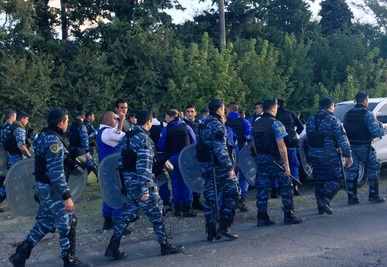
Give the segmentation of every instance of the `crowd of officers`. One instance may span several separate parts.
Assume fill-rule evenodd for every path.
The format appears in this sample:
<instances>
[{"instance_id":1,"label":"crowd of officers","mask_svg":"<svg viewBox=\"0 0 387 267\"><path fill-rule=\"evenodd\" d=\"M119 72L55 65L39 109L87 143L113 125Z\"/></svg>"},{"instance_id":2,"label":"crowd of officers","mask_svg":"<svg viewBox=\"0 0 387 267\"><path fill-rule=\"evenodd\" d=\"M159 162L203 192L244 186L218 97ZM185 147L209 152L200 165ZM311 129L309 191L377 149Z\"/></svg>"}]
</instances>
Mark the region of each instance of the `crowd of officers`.
<instances>
[{"instance_id":1,"label":"crowd of officers","mask_svg":"<svg viewBox=\"0 0 387 267\"><path fill-rule=\"evenodd\" d=\"M237 209L248 211L245 201L249 184L236 165L234 155L249 143L253 143L251 152L256 164L257 172L255 177L257 217L257 227L265 227L274 224L268 214L268 197L275 192L281 194L284 216L284 224L300 224L304 220L294 215L293 196L299 194L297 186L299 164L296 150L304 127L295 112L286 109L283 100L271 99L256 103L254 116L246 120L236 102L231 102L226 107L222 99L212 99L208 105L208 110L204 110L200 120L196 118L196 107L188 104L183 119L174 108L165 113L165 126L157 120L155 112L150 109L140 110L126 119L128 108L126 101L118 100L116 104L116 112L106 111L98 131L93 127L94 113L78 112L68 132L70 147L64 140L69 120L67 111L61 108L52 109L47 116L48 126L34 140L36 193L40 205L35 226L9 259L14 266L24 266L33 248L45 234L57 229L60 236L61 256L65 266L93 266L80 261L75 255L75 227L77 222L70 190L67 183L66 158L85 155L88 172L93 171L98 174L92 146L98 146L99 162L107 155L122 151L118 165L124 190L116 193L126 195L122 209L114 209L103 203L104 229L115 229L104 255L113 260L122 260L128 255L119 249L122 236L128 233L127 228L130 223L138 219L138 210L142 209L151 222L163 255L181 253L185 247L172 245L166 233L163 217L169 208L174 210L174 216L196 217L195 208L205 211L207 241L222 239L236 240L239 236L230 230ZM356 95L356 106L345 115L343 124L333 115L334 101L328 97L321 99L319 112L307 120L306 127L306 144L315 182L315 195L319 214L333 214L330 202L344 182L348 195L348 204L353 205L360 203L357 194L357 179L360 163L364 164L369 180L369 202L380 203L386 200L379 195L379 170L381 165L372 146L372 140L387 133L386 129L367 108L369 97L364 91ZM5 122L1 130L1 139L8 152L10 165L25 157L31 157L25 129L28 122L28 114L24 112L16 113L7 109ZM200 202L200 193L191 191L184 182L177 161L183 147L196 143L196 152L204 184L204 204ZM156 158L162 162L169 160L174 167L171 177L172 197L167 183L160 187L160 195L165 208L160 211L154 192L157 188L154 179L154 163ZM0 191L1 200L5 199L6 193L3 185Z\"/></svg>"}]
</instances>

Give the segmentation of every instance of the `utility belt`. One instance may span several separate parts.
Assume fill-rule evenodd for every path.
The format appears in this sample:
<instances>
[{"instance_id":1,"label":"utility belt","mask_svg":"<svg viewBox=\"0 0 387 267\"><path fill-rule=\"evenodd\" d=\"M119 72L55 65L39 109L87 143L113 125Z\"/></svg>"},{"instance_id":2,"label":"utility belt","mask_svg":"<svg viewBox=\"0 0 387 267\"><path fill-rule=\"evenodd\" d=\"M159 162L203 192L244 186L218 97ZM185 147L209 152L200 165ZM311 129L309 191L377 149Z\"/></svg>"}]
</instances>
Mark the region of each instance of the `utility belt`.
<instances>
[{"instance_id":1,"label":"utility belt","mask_svg":"<svg viewBox=\"0 0 387 267\"><path fill-rule=\"evenodd\" d=\"M350 144L350 145L357 146L363 146L367 145L367 147L370 143L370 141L368 140L349 140Z\"/></svg>"}]
</instances>

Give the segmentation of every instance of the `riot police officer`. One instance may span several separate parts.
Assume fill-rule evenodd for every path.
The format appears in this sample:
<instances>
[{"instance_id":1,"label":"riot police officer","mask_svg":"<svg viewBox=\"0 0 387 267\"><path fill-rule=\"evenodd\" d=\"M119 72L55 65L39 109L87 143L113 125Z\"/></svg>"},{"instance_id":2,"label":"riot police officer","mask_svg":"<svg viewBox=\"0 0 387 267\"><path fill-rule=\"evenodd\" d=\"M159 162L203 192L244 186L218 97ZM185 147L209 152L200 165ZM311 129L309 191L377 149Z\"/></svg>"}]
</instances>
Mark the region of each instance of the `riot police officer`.
<instances>
[{"instance_id":1,"label":"riot police officer","mask_svg":"<svg viewBox=\"0 0 387 267\"><path fill-rule=\"evenodd\" d=\"M347 173L348 201L348 205L354 205L359 203L357 196L357 185L359 169L359 163L364 164L364 176L368 177L369 187L369 201L373 203L380 203L385 201L385 199L379 195L379 171L381 167L381 162L377 157L373 146L372 145L372 140L377 137L382 138L387 132L387 130L382 123L378 121L373 113L367 110L368 102L368 94L364 92L357 93L355 98L356 104L354 108L347 112L343 121L351 147L353 154L353 165L349 168Z\"/></svg>"},{"instance_id":2,"label":"riot police officer","mask_svg":"<svg viewBox=\"0 0 387 267\"><path fill-rule=\"evenodd\" d=\"M98 179L98 165L95 161L94 156L94 148L97 147L96 138L98 131L94 128L93 123L95 119L95 115L94 112L90 111L86 112L84 122L85 128L86 126L89 142L89 148L90 156L87 162L87 169L89 174L92 170L93 172Z\"/></svg>"},{"instance_id":3,"label":"riot police officer","mask_svg":"<svg viewBox=\"0 0 387 267\"><path fill-rule=\"evenodd\" d=\"M300 137L299 136L304 129L302 122L298 118L294 112L285 108L285 103L283 99L278 99L278 111L276 117L276 119L280 121L284 126L288 134L289 135L284 138L287 149L288 157L291 173L299 182L299 175L298 171L300 163L297 157L297 148L299 144ZM292 181L293 183L293 191L294 195L298 196L300 194L298 190L298 186L296 181Z\"/></svg>"},{"instance_id":4,"label":"riot police officer","mask_svg":"<svg viewBox=\"0 0 387 267\"><path fill-rule=\"evenodd\" d=\"M337 118L333 115L334 107L334 100L328 97L326 97L320 100L320 109L317 115L309 117L306 126L306 132L309 149L309 156L313 170L313 176L315 180L315 195L319 214L332 214L333 212L330 206L330 202L340 189L340 185L344 178L343 173L341 155L338 150L341 149L344 160L347 167L351 166L353 162L352 158L352 154L347 136L344 129Z\"/></svg>"},{"instance_id":5,"label":"riot police officer","mask_svg":"<svg viewBox=\"0 0 387 267\"><path fill-rule=\"evenodd\" d=\"M63 142L63 136L66 131L68 124L68 118L67 111L61 108L57 108L50 111L47 118L48 123L48 127L42 131L35 143L35 187L36 195L39 200L39 209L36 218L35 226L31 230L24 241L17 248L16 253L10 256L9 261L15 266L25 266L25 262L29 257L32 249L46 234L50 232L56 227L59 233L59 243L62 249L60 256L64 262L64 266L93 266L82 262L75 256L76 240L76 229L77 219L73 213L74 209L74 205L65 173L65 162L68 152Z\"/></svg>"},{"instance_id":6,"label":"riot police officer","mask_svg":"<svg viewBox=\"0 0 387 267\"><path fill-rule=\"evenodd\" d=\"M253 125L253 132L255 159L257 166L256 182L257 194L257 207L258 211L257 216L258 221L257 224L258 227L268 226L276 223L270 219L267 211L269 190L271 186L272 179L277 179L280 187L280 192L282 199L284 215L284 223L288 225L301 223L303 220L296 217L293 213L293 196L291 188L291 182L289 177L290 173L290 169L287 154L287 150L284 139L287 135L286 130L282 123L275 118L278 108L276 99L268 99L263 102L263 108L264 112L259 119ZM282 168L277 167L277 164L282 165Z\"/></svg>"},{"instance_id":7,"label":"riot police officer","mask_svg":"<svg viewBox=\"0 0 387 267\"><path fill-rule=\"evenodd\" d=\"M76 117L74 121L71 125L69 129L69 133L70 153L73 157L84 155L86 156L86 160L89 160L90 156L90 151L88 133L86 126L84 125L85 113L84 111L78 111L76 115Z\"/></svg>"},{"instance_id":8,"label":"riot police officer","mask_svg":"<svg viewBox=\"0 0 387 267\"><path fill-rule=\"evenodd\" d=\"M114 233L106 250L105 256L114 260L120 260L126 258L127 254L119 250L120 243L123 232L131 221L136 219L139 209L142 209L151 222L158 241L161 246L161 254L164 255L180 253L185 249L182 246L176 247L170 243L167 237L162 214L158 207L154 194L155 186L153 180L154 176L152 173L153 161L155 154L155 146L149 135L149 130L152 126L152 111L148 110L141 110L136 113L137 123L133 130L127 132L119 162L123 179L122 183L123 191L126 195L124 209L120 214L114 228Z\"/></svg>"},{"instance_id":9,"label":"riot police officer","mask_svg":"<svg viewBox=\"0 0 387 267\"><path fill-rule=\"evenodd\" d=\"M235 214L236 204L239 197L237 180L231 159L227 147L227 131L224 124L225 120L225 108L223 100L219 99L214 99L209 102L209 109L210 115L204 119L200 128L198 141L196 148L197 157L204 182L204 190L203 194L205 199L204 208L204 214L206 219L207 241L214 241L223 237L233 240L237 239L238 235L231 232L229 228L233 222ZM221 194L222 200L218 215L218 198ZM220 224L216 230L218 220Z\"/></svg>"}]
</instances>

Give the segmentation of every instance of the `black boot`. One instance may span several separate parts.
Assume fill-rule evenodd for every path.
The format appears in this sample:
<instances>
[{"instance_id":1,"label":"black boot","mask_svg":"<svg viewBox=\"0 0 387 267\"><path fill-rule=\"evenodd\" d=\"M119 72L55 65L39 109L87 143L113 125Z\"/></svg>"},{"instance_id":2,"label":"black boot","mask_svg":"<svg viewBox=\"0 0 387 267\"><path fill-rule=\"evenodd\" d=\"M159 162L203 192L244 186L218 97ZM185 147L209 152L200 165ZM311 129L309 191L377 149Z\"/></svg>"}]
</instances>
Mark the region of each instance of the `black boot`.
<instances>
[{"instance_id":1,"label":"black boot","mask_svg":"<svg viewBox=\"0 0 387 267\"><path fill-rule=\"evenodd\" d=\"M295 216L292 211L289 211L284 213L284 224L289 225L294 224L298 224L303 222L303 219L301 219Z\"/></svg>"},{"instance_id":2,"label":"black boot","mask_svg":"<svg viewBox=\"0 0 387 267\"><path fill-rule=\"evenodd\" d=\"M353 196L348 196L348 204L351 205L355 205L360 203L356 195L351 195Z\"/></svg>"},{"instance_id":3,"label":"black boot","mask_svg":"<svg viewBox=\"0 0 387 267\"><path fill-rule=\"evenodd\" d=\"M294 196L300 196L300 194L297 183L295 182L293 185L293 192Z\"/></svg>"},{"instance_id":4,"label":"black boot","mask_svg":"<svg viewBox=\"0 0 387 267\"><path fill-rule=\"evenodd\" d=\"M127 257L128 256L127 253L123 252L122 253L119 249L121 238L122 237L116 237L113 235L110 240L110 242L105 252L105 257L107 257L113 260L121 260Z\"/></svg>"},{"instance_id":5,"label":"black boot","mask_svg":"<svg viewBox=\"0 0 387 267\"><path fill-rule=\"evenodd\" d=\"M257 227L269 226L275 224L275 222L271 220L270 219L267 213L265 212L258 212L257 217L258 221L257 223Z\"/></svg>"},{"instance_id":6,"label":"black boot","mask_svg":"<svg viewBox=\"0 0 387 267\"><path fill-rule=\"evenodd\" d=\"M183 217L196 217L197 215L197 213L193 211L190 205L182 205L182 209L181 207Z\"/></svg>"},{"instance_id":7,"label":"black boot","mask_svg":"<svg viewBox=\"0 0 387 267\"><path fill-rule=\"evenodd\" d=\"M33 246L29 241L25 240L18 246L15 253L9 257L9 261L13 264L14 267L24 267L27 259L30 257L31 251L33 248Z\"/></svg>"},{"instance_id":8,"label":"black boot","mask_svg":"<svg viewBox=\"0 0 387 267\"><path fill-rule=\"evenodd\" d=\"M103 228L103 230L109 230L113 229L115 224L112 218L105 218Z\"/></svg>"},{"instance_id":9,"label":"black boot","mask_svg":"<svg viewBox=\"0 0 387 267\"><path fill-rule=\"evenodd\" d=\"M163 205L162 214L164 217L168 212L172 211L172 205L170 201L168 199L167 201L163 201Z\"/></svg>"},{"instance_id":10,"label":"black boot","mask_svg":"<svg viewBox=\"0 0 387 267\"><path fill-rule=\"evenodd\" d=\"M64 267L93 267L93 265L92 264L88 264L83 262L76 257L76 256L68 254L67 256L61 258L64 262Z\"/></svg>"},{"instance_id":11,"label":"black boot","mask_svg":"<svg viewBox=\"0 0 387 267\"><path fill-rule=\"evenodd\" d=\"M318 207L319 207L326 213L331 215L332 213L333 215L333 210L331 209L329 200L326 196L325 198L320 198L316 200L318 201L316 201L318 205Z\"/></svg>"},{"instance_id":12,"label":"black boot","mask_svg":"<svg viewBox=\"0 0 387 267\"><path fill-rule=\"evenodd\" d=\"M174 216L179 217L181 216L181 205L174 205Z\"/></svg>"},{"instance_id":13,"label":"black boot","mask_svg":"<svg viewBox=\"0 0 387 267\"><path fill-rule=\"evenodd\" d=\"M218 231L217 229L217 234L223 237L225 237L231 240L235 240L239 237L238 235L231 232L229 228L229 223L222 221L219 224Z\"/></svg>"},{"instance_id":14,"label":"black boot","mask_svg":"<svg viewBox=\"0 0 387 267\"><path fill-rule=\"evenodd\" d=\"M382 197L378 195L369 195L369 202L376 203L381 203L385 201L385 198Z\"/></svg>"},{"instance_id":15,"label":"black boot","mask_svg":"<svg viewBox=\"0 0 387 267\"><path fill-rule=\"evenodd\" d=\"M241 196L237 202L237 206L236 207L242 212L248 212L249 210L250 209L246 206L245 202L245 198L242 197Z\"/></svg>"},{"instance_id":16,"label":"black boot","mask_svg":"<svg viewBox=\"0 0 387 267\"><path fill-rule=\"evenodd\" d=\"M206 225L207 241L211 241L209 242L215 241L221 239L221 236L217 234L216 228L216 224L214 223L207 223Z\"/></svg>"},{"instance_id":17,"label":"black boot","mask_svg":"<svg viewBox=\"0 0 387 267\"><path fill-rule=\"evenodd\" d=\"M165 243L161 245L161 254L164 255L177 254L183 252L185 250L184 246L177 246L177 247L172 244L168 241L165 242Z\"/></svg>"},{"instance_id":18,"label":"black boot","mask_svg":"<svg viewBox=\"0 0 387 267\"><path fill-rule=\"evenodd\" d=\"M194 209L200 210L204 210L204 207L200 201L200 195L198 196L195 195L193 198L192 207Z\"/></svg>"}]
</instances>

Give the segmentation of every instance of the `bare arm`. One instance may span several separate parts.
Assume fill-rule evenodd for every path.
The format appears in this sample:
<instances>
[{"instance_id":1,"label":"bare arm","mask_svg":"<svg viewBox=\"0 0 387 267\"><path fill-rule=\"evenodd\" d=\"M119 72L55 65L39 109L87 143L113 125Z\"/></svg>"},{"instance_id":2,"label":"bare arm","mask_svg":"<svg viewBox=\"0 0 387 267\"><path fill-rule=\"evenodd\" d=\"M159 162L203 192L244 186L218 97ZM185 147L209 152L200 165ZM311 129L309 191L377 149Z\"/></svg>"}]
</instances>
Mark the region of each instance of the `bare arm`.
<instances>
[{"instance_id":1,"label":"bare arm","mask_svg":"<svg viewBox=\"0 0 387 267\"><path fill-rule=\"evenodd\" d=\"M22 145L18 147L20 148L19 149L23 155L29 158L32 157L32 156L29 151L26 145Z\"/></svg>"}]
</instances>

